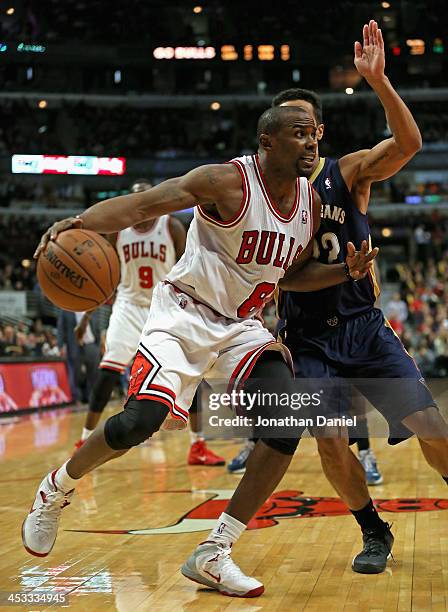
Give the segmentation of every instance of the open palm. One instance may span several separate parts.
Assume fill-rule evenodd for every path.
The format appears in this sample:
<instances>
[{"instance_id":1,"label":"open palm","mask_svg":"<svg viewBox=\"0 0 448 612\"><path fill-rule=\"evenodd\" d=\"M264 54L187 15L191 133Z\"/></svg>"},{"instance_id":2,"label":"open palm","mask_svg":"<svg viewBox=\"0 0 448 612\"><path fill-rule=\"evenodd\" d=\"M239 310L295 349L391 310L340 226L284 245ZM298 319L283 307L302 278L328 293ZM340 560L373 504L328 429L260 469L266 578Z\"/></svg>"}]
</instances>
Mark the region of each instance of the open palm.
<instances>
[{"instance_id":1,"label":"open palm","mask_svg":"<svg viewBox=\"0 0 448 612\"><path fill-rule=\"evenodd\" d=\"M371 20L368 25L364 25L363 30L363 45L356 40L354 50L355 55L354 59L354 63L358 71L367 81L378 80L384 76L385 62L384 43L381 30L379 29L376 21Z\"/></svg>"}]
</instances>

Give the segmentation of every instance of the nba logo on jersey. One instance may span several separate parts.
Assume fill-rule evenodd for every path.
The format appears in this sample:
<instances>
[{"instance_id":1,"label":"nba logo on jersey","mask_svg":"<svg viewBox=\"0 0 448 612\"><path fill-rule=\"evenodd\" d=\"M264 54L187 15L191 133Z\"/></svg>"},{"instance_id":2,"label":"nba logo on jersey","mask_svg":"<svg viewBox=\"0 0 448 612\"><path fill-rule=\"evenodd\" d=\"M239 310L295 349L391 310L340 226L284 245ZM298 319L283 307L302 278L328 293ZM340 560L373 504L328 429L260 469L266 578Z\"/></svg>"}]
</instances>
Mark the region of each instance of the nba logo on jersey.
<instances>
[{"instance_id":1,"label":"nba logo on jersey","mask_svg":"<svg viewBox=\"0 0 448 612\"><path fill-rule=\"evenodd\" d=\"M331 189L331 181L329 177L328 176L325 180L325 187L327 190Z\"/></svg>"},{"instance_id":2,"label":"nba logo on jersey","mask_svg":"<svg viewBox=\"0 0 448 612\"><path fill-rule=\"evenodd\" d=\"M302 218L302 224L306 224L308 221L308 211L306 210L302 210L302 215L301 220Z\"/></svg>"}]
</instances>

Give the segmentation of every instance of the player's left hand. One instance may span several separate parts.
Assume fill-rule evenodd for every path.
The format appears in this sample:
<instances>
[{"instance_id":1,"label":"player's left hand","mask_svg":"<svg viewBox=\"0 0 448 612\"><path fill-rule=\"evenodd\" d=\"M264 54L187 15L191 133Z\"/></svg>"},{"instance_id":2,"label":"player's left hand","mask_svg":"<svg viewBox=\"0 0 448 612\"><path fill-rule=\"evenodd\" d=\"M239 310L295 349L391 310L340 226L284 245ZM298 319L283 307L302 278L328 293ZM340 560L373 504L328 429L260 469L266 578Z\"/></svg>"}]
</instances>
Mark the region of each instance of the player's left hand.
<instances>
[{"instance_id":1,"label":"player's left hand","mask_svg":"<svg viewBox=\"0 0 448 612\"><path fill-rule=\"evenodd\" d=\"M357 70L368 82L377 81L384 77L385 63L384 43L381 30L376 21L370 20L369 24L363 26L363 44L356 41L354 47L354 63Z\"/></svg>"},{"instance_id":2,"label":"player's left hand","mask_svg":"<svg viewBox=\"0 0 448 612\"><path fill-rule=\"evenodd\" d=\"M351 278L356 281L360 280L366 276L369 271L373 266L373 262L379 251L378 246L371 250L369 250L368 241L364 240L359 251L356 251L354 244L350 242L347 243L347 253L346 260Z\"/></svg>"}]
</instances>

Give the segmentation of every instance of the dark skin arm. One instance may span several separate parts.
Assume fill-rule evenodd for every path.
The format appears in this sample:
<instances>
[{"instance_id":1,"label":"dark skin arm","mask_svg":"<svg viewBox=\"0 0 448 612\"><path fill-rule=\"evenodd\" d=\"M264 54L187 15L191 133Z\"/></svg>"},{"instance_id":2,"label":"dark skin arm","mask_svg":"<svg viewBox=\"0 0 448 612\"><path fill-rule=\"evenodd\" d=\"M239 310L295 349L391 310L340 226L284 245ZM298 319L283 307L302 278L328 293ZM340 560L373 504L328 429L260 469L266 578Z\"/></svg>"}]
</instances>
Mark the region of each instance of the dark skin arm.
<instances>
[{"instance_id":1,"label":"dark skin arm","mask_svg":"<svg viewBox=\"0 0 448 612\"><path fill-rule=\"evenodd\" d=\"M381 31L375 21L371 20L363 29L363 43L356 42L354 63L358 71L366 80L377 95L384 109L388 125L392 133L392 137L384 140L372 148L358 151L342 157L339 162L341 173L354 201L361 212L367 212L371 186L373 182L384 180L394 175L421 149L422 141L419 129L409 109L393 87L384 72L385 66L384 44Z\"/></svg>"},{"instance_id":2,"label":"dark skin arm","mask_svg":"<svg viewBox=\"0 0 448 612\"><path fill-rule=\"evenodd\" d=\"M114 233L147 220L195 206L199 204L213 202L215 214L224 221L231 219L239 208L243 194L241 178L237 169L233 164L214 164L199 167L178 178L169 179L150 189L137 193L117 197L99 202L82 213L79 218L68 218L54 224L43 236L34 256L36 258L50 239L54 240L60 232L73 227L83 227L104 234Z\"/></svg>"},{"instance_id":3,"label":"dark skin arm","mask_svg":"<svg viewBox=\"0 0 448 612\"><path fill-rule=\"evenodd\" d=\"M305 292L314 291L337 285L348 281L344 263L332 264L324 264L312 258L313 248L313 240L310 241L306 248L288 270L278 286L283 290ZM355 281L365 277L372 266L378 251L378 247L369 252L368 243L364 240L358 253L351 241L347 245L348 254L346 260L350 275ZM315 236L320 226L321 199L313 188L314 198L313 224Z\"/></svg>"}]
</instances>

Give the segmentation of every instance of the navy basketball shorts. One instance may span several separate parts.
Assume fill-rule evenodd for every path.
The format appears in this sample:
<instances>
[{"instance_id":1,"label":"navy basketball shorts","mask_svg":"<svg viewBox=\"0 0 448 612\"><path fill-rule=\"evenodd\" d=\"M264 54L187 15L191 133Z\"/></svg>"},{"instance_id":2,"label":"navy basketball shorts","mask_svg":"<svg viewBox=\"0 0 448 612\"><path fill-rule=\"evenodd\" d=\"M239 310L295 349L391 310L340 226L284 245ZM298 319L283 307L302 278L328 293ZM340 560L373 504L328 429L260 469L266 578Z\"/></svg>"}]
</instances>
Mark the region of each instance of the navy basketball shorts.
<instances>
[{"instance_id":1,"label":"navy basketball shorts","mask_svg":"<svg viewBox=\"0 0 448 612\"><path fill-rule=\"evenodd\" d=\"M381 310L375 308L357 317L346 320L335 326L326 325L318 329L304 329L297 334L290 324L287 328L286 344L292 354L296 378L315 379L333 379L328 387L331 391L332 401L328 403L326 409L330 416L350 415L352 398L349 388L354 387L384 416L389 426L389 443L394 444L413 435L401 422L404 418L416 412L436 404L414 359L408 354L401 341L387 322Z\"/></svg>"}]
</instances>

